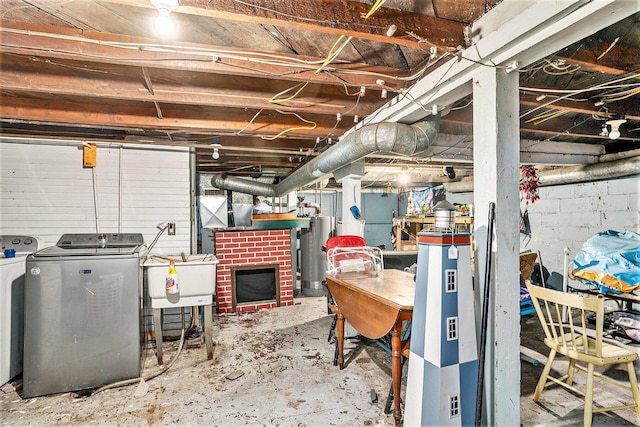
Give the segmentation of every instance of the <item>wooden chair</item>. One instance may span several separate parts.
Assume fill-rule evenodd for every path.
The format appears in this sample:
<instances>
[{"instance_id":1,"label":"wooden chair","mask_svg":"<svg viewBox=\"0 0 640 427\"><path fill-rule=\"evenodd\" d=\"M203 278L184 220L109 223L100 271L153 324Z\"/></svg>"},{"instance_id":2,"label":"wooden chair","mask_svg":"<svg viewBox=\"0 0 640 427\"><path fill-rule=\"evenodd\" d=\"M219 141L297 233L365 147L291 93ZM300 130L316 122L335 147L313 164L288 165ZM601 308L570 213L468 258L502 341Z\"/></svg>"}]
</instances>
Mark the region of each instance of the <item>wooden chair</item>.
<instances>
[{"instance_id":1,"label":"wooden chair","mask_svg":"<svg viewBox=\"0 0 640 427\"><path fill-rule=\"evenodd\" d=\"M549 357L539 380L533 398L537 402L545 386L556 383L584 397L584 426L592 426L592 412L604 412L631 408L635 408L640 420L640 395L633 363L638 357L637 353L603 341L604 296L600 295L596 296L584 296L538 287L527 281L526 285L545 334L544 342L550 349ZM630 392L634 403L628 405L612 407L593 408L594 377L604 380ZM594 367L625 363L627 365L630 387L594 372ZM569 358L569 367L566 375L556 378L549 375L557 352ZM573 385L574 374L576 369L586 372L586 386L584 391L576 389ZM595 332L588 333L587 316L589 312L595 313ZM565 322L562 315L565 306L568 314ZM586 368L577 364L578 361L587 364Z\"/></svg>"}]
</instances>

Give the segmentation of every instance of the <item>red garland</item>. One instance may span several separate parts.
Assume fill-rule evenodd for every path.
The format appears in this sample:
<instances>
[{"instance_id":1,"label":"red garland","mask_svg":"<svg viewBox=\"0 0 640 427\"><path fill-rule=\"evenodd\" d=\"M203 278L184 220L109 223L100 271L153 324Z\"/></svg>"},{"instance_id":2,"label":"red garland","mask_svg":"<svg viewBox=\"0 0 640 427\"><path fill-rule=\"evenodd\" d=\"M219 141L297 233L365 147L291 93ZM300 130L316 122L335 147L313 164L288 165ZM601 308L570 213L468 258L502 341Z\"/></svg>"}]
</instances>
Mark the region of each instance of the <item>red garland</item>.
<instances>
[{"instance_id":1,"label":"red garland","mask_svg":"<svg viewBox=\"0 0 640 427\"><path fill-rule=\"evenodd\" d=\"M519 189L522 195L520 200L525 199L527 204L528 204L530 200L532 204L540 198L538 194L538 188L540 183L540 179L537 174L536 168L532 166L520 166L520 174Z\"/></svg>"}]
</instances>

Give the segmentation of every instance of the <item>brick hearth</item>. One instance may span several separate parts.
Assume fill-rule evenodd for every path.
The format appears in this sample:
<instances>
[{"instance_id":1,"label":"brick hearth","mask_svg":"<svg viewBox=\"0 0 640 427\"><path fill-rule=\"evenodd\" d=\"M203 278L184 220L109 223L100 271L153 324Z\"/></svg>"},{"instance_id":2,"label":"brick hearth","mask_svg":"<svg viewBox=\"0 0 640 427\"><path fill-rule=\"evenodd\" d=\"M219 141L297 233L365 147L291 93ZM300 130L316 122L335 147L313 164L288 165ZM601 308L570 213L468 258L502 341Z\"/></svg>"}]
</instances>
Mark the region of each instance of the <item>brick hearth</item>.
<instances>
[{"instance_id":1,"label":"brick hearth","mask_svg":"<svg viewBox=\"0 0 640 427\"><path fill-rule=\"evenodd\" d=\"M217 279L216 290L218 313L233 313L232 296L231 266L261 265L279 263L280 306L293 305L293 287L291 257L291 229L281 230L253 230L231 231L219 231L214 234L216 256L219 262L217 266ZM248 303L237 306L236 311L253 311L264 308L273 308L277 306L277 301L272 302Z\"/></svg>"}]
</instances>

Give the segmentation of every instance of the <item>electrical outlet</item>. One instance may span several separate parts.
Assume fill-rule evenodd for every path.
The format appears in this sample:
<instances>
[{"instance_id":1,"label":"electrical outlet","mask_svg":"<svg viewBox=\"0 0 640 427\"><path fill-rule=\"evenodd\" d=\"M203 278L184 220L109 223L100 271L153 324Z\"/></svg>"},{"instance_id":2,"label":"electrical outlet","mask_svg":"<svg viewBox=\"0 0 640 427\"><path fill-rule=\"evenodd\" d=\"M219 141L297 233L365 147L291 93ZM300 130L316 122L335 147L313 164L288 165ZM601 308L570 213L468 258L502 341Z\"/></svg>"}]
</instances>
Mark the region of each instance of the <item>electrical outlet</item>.
<instances>
[{"instance_id":1,"label":"electrical outlet","mask_svg":"<svg viewBox=\"0 0 640 427\"><path fill-rule=\"evenodd\" d=\"M175 235L176 231L176 227L175 223L171 222L169 222L168 225L168 235Z\"/></svg>"}]
</instances>

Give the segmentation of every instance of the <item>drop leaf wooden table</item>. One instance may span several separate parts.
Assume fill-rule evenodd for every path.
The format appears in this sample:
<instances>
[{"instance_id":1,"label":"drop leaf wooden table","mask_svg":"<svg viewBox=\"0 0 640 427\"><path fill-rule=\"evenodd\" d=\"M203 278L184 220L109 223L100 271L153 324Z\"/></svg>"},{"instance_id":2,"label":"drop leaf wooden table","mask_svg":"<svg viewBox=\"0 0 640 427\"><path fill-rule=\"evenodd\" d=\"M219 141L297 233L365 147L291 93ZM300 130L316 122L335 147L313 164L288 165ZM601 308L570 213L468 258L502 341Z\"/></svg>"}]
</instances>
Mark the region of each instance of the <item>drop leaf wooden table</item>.
<instances>
[{"instance_id":1,"label":"drop leaf wooden table","mask_svg":"<svg viewBox=\"0 0 640 427\"><path fill-rule=\"evenodd\" d=\"M391 333L392 374L394 398L394 417L396 425L400 425L402 414L400 403L401 373L401 353L403 347L408 348L407 342L403 343L401 337L403 322L411 320L413 310L415 287L413 274L398 270L387 269L377 272L344 272L326 276L328 286L336 305L335 310L338 320L337 326L338 332L338 362L341 370L344 366L344 358L343 354L344 342L344 323L345 319L362 335L368 338L376 339Z\"/></svg>"}]
</instances>

